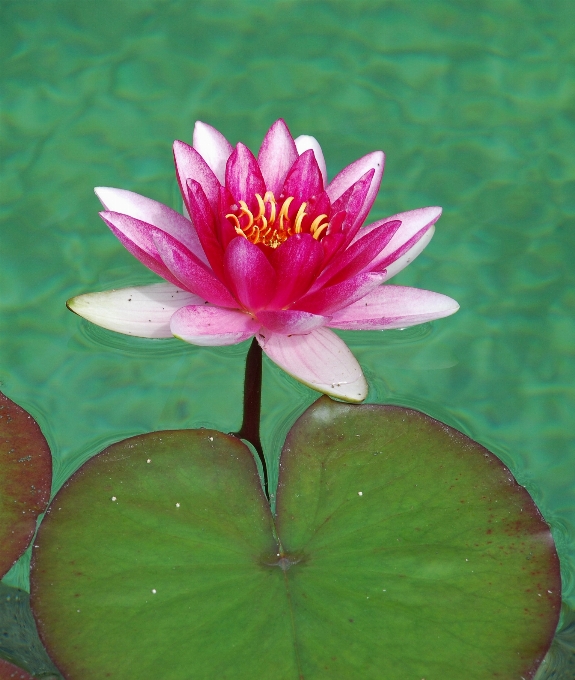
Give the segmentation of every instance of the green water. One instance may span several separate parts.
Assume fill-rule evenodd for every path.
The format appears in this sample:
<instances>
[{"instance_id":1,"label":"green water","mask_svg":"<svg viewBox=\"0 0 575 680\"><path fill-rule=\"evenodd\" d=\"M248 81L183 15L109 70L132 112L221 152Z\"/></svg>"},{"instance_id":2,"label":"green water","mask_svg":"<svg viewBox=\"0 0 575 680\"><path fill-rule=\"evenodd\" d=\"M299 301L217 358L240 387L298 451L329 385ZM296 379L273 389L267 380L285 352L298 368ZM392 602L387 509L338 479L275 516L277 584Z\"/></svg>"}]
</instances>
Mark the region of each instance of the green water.
<instances>
[{"instance_id":1,"label":"green water","mask_svg":"<svg viewBox=\"0 0 575 680\"><path fill-rule=\"evenodd\" d=\"M364 153L381 148L387 153L386 173L371 219L426 205L442 205L445 211L429 248L393 282L439 291L458 299L462 309L456 316L406 331L344 334L370 380L370 400L414 406L455 426L497 453L529 490L553 528L562 560L565 603L575 607L575 341L573 253L575 246L575 4L570 0L426 0L302 2L115 0L1 0L0 11L2 169L0 176L0 389L36 416L49 440L54 456L56 490L82 462L113 441L149 430L203 426L229 431L240 425L245 345L222 349L197 348L175 341L149 341L127 338L89 326L66 310L64 301L75 294L156 280L121 247L98 217L94 185L128 188L179 208L170 147L174 138L190 141L193 121L204 120L256 150L267 127L281 115L295 134L314 134L323 146L330 176ZM271 459L275 458L290 423L317 395L265 363L263 441ZM7 576L6 582L27 587L25 560Z\"/></svg>"}]
</instances>

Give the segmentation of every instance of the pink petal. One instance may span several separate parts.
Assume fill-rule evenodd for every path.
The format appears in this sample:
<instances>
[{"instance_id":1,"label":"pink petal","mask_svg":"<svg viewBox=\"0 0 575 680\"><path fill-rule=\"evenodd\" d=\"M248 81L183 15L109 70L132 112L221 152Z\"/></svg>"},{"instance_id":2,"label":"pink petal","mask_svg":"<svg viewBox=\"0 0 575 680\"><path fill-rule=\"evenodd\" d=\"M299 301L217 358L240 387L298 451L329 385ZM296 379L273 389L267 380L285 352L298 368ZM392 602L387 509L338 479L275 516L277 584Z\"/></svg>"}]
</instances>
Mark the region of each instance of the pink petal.
<instances>
[{"instance_id":1,"label":"pink petal","mask_svg":"<svg viewBox=\"0 0 575 680\"><path fill-rule=\"evenodd\" d=\"M342 233L346 235L345 244L346 247L353 239L360 228L363 221L362 210L375 172L372 168L355 183L333 204L332 209L334 212L345 211L346 215L342 225Z\"/></svg>"},{"instance_id":2,"label":"pink petal","mask_svg":"<svg viewBox=\"0 0 575 680\"><path fill-rule=\"evenodd\" d=\"M271 264L261 250L242 236L238 236L229 243L224 255L224 265L227 276L233 287L236 297L246 310L255 311L262 309L275 294L276 280L276 274Z\"/></svg>"},{"instance_id":3,"label":"pink petal","mask_svg":"<svg viewBox=\"0 0 575 680\"><path fill-rule=\"evenodd\" d=\"M357 216L356 220L361 224L367 216L378 192L380 186L384 168L385 156L382 151L375 151L359 159L342 170L332 181L326 189L331 201L333 203L351 186L370 170L374 168L375 172L372 180L363 205Z\"/></svg>"},{"instance_id":4,"label":"pink petal","mask_svg":"<svg viewBox=\"0 0 575 680\"><path fill-rule=\"evenodd\" d=\"M275 269L279 283L276 294L269 306L280 309L287 306L302 297L307 291L317 276L323 260L323 249L321 244L309 234L297 234L289 238L270 254L270 260Z\"/></svg>"},{"instance_id":5,"label":"pink petal","mask_svg":"<svg viewBox=\"0 0 575 680\"><path fill-rule=\"evenodd\" d=\"M434 225L441 215L442 211L441 207L428 207L419 209L403 212L373 223L362 228L355 237L355 241L385 222L396 220L401 220L401 226L392 239L373 262L372 266L377 267L393 253L397 253L397 257L387 267L387 280L396 274L419 255L429 242L434 232ZM403 247L409 243L408 249L401 254ZM419 239L415 237L419 234Z\"/></svg>"},{"instance_id":6,"label":"pink petal","mask_svg":"<svg viewBox=\"0 0 575 680\"><path fill-rule=\"evenodd\" d=\"M348 279L365 270L395 234L401 223L397 220L383 224L360 239L356 241L334 259L317 280L313 287L312 292L321 288L328 284L333 285Z\"/></svg>"},{"instance_id":7,"label":"pink petal","mask_svg":"<svg viewBox=\"0 0 575 680\"><path fill-rule=\"evenodd\" d=\"M329 317L322 316L300 311L288 310L281 310L277 311L264 311L258 312L257 317L264 327L272 332L286 335L297 334L306 334L315 329L325 325L329 321Z\"/></svg>"},{"instance_id":8,"label":"pink petal","mask_svg":"<svg viewBox=\"0 0 575 680\"><path fill-rule=\"evenodd\" d=\"M296 204L307 201L314 196L318 196L324 190L322 176L317 162L315 158L313 150L310 149L299 156L289 172L285 181L282 192L286 197L294 195Z\"/></svg>"},{"instance_id":9,"label":"pink petal","mask_svg":"<svg viewBox=\"0 0 575 680\"><path fill-rule=\"evenodd\" d=\"M307 295L293 305L297 309L323 315L330 315L360 299L380 284L385 278L385 273L362 273L352 278Z\"/></svg>"},{"instance_id":10,"label":"pink petal","mask_svg":"<svg viewBox=\"0 0 575 680\"><path fill-rule=\"evenodd\" d=\"M458 303L450 297L430 291L408 287L386 285L373 290L360 300L335 313L328 325L335 328L357 330L367 330L404 328L451 315L459 309Z\"/></svg>"},{"instance_id":11,"label":"pink petal","mask_svg":"<svg viewBox=\"0 0 575 680\"><path fill-rule=\"evenodd\" d=\"M295 335L291 336L260 331L256 337L263 350L270 359L294 378L313 389L346 401L358 403L364 400L367 395L368 387L359 364L345 343L334 333L326 328L319 328L306 335Z\"/></svg>"},{"instance_id":12,"label":"pink petal","mask_svg":"<svg viewBox=\"0 0 575 680\"><path fill-rule=\"evenodd\" d=\"M345 238L344 234L335 232L336 233L328 234L322 239L321 243L324 250L324 265L327 265L340 250L344 250L344 246ZM338 213L341 215L345 215L345 213Z\"/></svg>"},{"instance_id":13,"label":"pink petal","mask_svg":"<svg viewBox=\"0 0 575 680\"><path fill-rule=\"evenodd\" d=\"M207 198L201 186L196 180L187 179L188 197L188 202L191 218L196 228L197 233L209 263L218 277L223 278L223 250L221 245L217 238L216 229L215 218Z\"/></svg>"},{"instance_id":14,"label":"pink petal","mask_svg":"<svg viewBox=\"0 0 575 680\"><path fill-rule=\"evenodd\" d=\"M259 193L262 198L265 194L266 186L258 163L251 151L244 145L239 143L227 161L225 177L225 184L237 202L244 200L252 212L257 211L258 204L254 194Z\"/></svg>"},{"instance_id":15,"label":"pink petal","mask_svg":"<svg viewBox=\"0 0 575 680\"><path fill-rule=\"evenodd\" d=\"M139 337L154 338L163 338L172 337L170 326L170 318L181 306L205 303L201 298L171 284L162 282L145 286L126 288L77 296L67 302L68 308L80 316L99 326L116 332Z\"/></svg>"},{"instance_id":16,"label":"pink petal","mask_svg":"<svg viewBox=\"0 0 575 680\"><path fill-rule=\"evenodd\" d=\"M294 140L299 155L302 155L306 151L310 149L313 151L323 179L323 185L327 187L327 175L326 164L320 144L314 137L306 135L301 135Z\"/></svg>"},{"instance_id":17,"label":"pink petal","mask_svg":"<svg viewBox=\"0 0 575 680\"><path fill-rule=\"evenodd\" d=\"M204 159L222 185L225 183L225 173L227 160L233 151L233 147L221 133L213 127L198 120L195 124L193 135L193 146Z\"/></svg>"},{"instance_id":18,"label":"pink petal","mask_svg":"<svg viewBox=\"0 0 575 680\"><path fill-rule=\"evenodd\" d=\"M172 316L170 327L173 335L189 343L204 346L218 346L236 344L253 336L262 325L248 314L240 311L220 308L215 306L205 306L192 305L183 307Z\"/></svg>"},{"instance_id":19,"label":"pink petal","mask_svg":"<svg viewBox=\"0 0 575 680\"><path fill-rule=\"evenodd\" d=\"M161 260L153 241L152 232L155 228L150 225L127 215L104 211L99 214L103 220L126 249L149 269L176 286L181 288L181 283L173 275Z\"/></svg>"},{"instance_id":20,"label":"pink petal","mask_svg":"<svg viewBox=\"0 0 575 680\"><path fill-rule=\"evenodd\" d=\"M164 263L184 288L213 304L224 307L237 308L238 304L226 288L206 266L200 261L186 248L171 236L156 229L153 236L158 252Z\"/></svg>"},{"instance_id":21,"label":"pink petal","mask_svg":"<svg viewBox=\"0 0 575 680\"><path fill-rule=\"evenodd\" d=\"M220 197L218 210L215 217L216 221L217 234L219 242L224 250L226 249L232 239L237 237L237 233L231 222L226 218L226 214L230 214L230 207L234 201L229 191L226 187L220 187Z\"/></svg>"},{"instance_id":22,"label":"pink petal","mask_svg":"<svg viewBox=\"0 0 575 680\"><path fill-rule=\"evenodd\" d=\"M181 192L187 206L188 200L187 179L193 179L200 183L213 211L216 212L219 207L219 199L220 183L206 162L198 152L192 147L176 139L173 144L173 151L177 177Z\"/></svg>"},{"instance_id":23,"label":"pink petal","mask_svg":"<svg viewBox=\"0 0 575 680\"><path fill-rule=\"evenodd\" d=\"M294 141L284 120L280 118L272 125L264 138L258 154L258 161L267 189L278 196L288 172L298 157L297 150Z\"/></svg>"},{"instance_id":24,"label":"pink petal","mask_svg":"<svg viewBox=\"0 0 575 680\"><path fill-rule=\"evenodd\" d=\"M187 218L163 204L133 192L121 189L106 187L97 187L94 191L107 211L124 214L159 228L175 237L203 261L208 262L193 225Z\"/></svg>"}]
</instances>

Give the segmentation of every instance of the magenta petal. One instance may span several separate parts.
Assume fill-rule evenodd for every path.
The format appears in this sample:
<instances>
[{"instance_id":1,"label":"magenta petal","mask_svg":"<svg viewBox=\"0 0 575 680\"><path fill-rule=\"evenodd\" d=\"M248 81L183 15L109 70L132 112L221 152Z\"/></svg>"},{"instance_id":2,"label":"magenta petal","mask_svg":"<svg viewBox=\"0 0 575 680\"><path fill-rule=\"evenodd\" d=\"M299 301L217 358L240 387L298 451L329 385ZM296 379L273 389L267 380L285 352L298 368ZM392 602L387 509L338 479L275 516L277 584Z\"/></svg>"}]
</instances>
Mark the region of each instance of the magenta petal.
<instances>
[{"instance_id":1,"label":"magenta petal","mask_svg":"<svg viewBox=\"0 0 575 680\"><path fill-rule=\"evenodd\" d=\"M329 263L343 247L345 236L340 233L335 233L326 235L321 243L324 250L324 266L328 265Z\"/></svg>"},{"instance_id":2,"label":"magenta petal","mask_svg":"<svg viewBox=\"0 0 575 680\"><path fill-rule=\"evenodd\" d=\"M309 294L294 304L294 308L322 315L330 315L360 299L383 282L386 273L362 273L352 278Z\"/></svg>"},{"instance_id":3,"label":"magenta petal","mask_svg":"<svg viewBox=\"0 0 575 680\"><path fill-rule=\"evenodd\" d=\"M375 151L359 159L342 170L332 181L326 189L331 201L333 203L351 186L370 170L374 169L375 172L361 209L358 213L356 219L361 225L370 211L380 186L384 168L385 156L382 151Z\"/></svg>"},{"instance_id":4,"label":"magenta petal","mask_svg":"<svg viewBox=\"0 0 575 680\"><path fill-rule=\"evenodd\" d=\"M368 225L360 230L355 238L357 239L379 227L383 223L395 220L401 220L401 226L392 239L372 263L371 268L377 268L387 261L387 280L396 274L419 255L429 242L434 232L434 225L441 215L442 211L441 207L428 207L400 213Z\"/></svg>"},{"instance_id":5,"label":"magenta petal","mask_svg":"<svg viewBox=\"0 0 575 680\"><path fill-rule=\"evenodd\" d=\"M259 193L263 199L266 190L266 186L260 168L256 159L252 153L245 145L239 143L229 158L226 166L225 181L226 186L233 196L235 201L244 200L252 212L257 211L258 204L254 194Z\"/></svg>"},{"instance_id":6,"label":"magenta petal","mask_svg":"<svg viewBox=\"0 0 575 680\"><path fill-rule=\"evenodd\" d=\"M325 325L329 321L330 317L312 314L308 312L289 310L279 310L277 311L262 311L257 314L257 319L262 322L263 327L273 332L287 335L296 334L306 334L317 328Z\"/></svg>"},{"instance_id":7,"label":"magenta petal","mask_svg":"<svg viewBox=\"0 0 575 680\"><path fill-rule=\"evenodd\" d=\"M264 138L258 154L258 161L267 189L278 196L288 172L298 157L296 146L287 126L283 119L278 119L270 128Z\"/></svg>"},{"instance_id":8,"label":"magenta petal","mask_svg":"<svg viewBox=\"0 0 575 680\"><path fill-rule=\"evenodd\" d=\"M373 290L360 300L335 313L328 325L335 328L355 330L368 330L404 328L451 315L459 309L458 303L450 297L437 293L420 289L390 285L385 285Z\"/></svg>"},{"instance_id":9,"label":"magenta petal","mask_svg":"<svg viewBox=\"0 0 575 680\"><path fill-rule=\"evenodd\" d=\"M274 294L276 285L276 274L271 264L261 250L241 235L231 241L224 255L224 267L229 280L234 289L235 295L245 309L255 312L265 307Z\"/></svg>"},{"instance_id":10,"label":"magenta petal","mask_svg":"<svg viewBox=\"0 0 575 680\"><path fill-rule=\"evenodd\" d=\"M309 234L298 234L289 238L270 254L270 260L277 274L278 285L276 294L269 306L278 309L285 307L302 297L308 290L318 274L323 258L323 249L321 244Z\"/></svg>"},{"instance_id":11,"label":"magenta petal","mask_svg":"<svg viewBox=\"0 0 575 680\"><path fill-rule=\"evenodd\" d=\"M103 220L126 249L149 269L174 285L181 287L180 283L163 263L154 244L152 234L154 227L146 223L126 215L104 211L99 214Z\"/></svg>"},{"instance_id":12,"label":"magenta petal","mask_svg":"<svg viewBox=\"0 0 575 680\"><path fill-rule=\"evenodd\" d=\"M220 183L206 162L198 152L192 147L176 139L173 144L173 151L177 177L181 192L189 212L187 182L188 179L193 179L200 183L213 211L216 212L219 206L219 197Z\"/></svg>"},{"instance_id":13,"label":"magenta petal","mask_svg":"<svg viewBox=\"0 0 575 680\"><path fill-rule=\"evenodd\" d=\"M313 151L310 149L299 156L289 172L284 183L282 192L286 197L293 196L297 203L307 201L323 192L323 179Z\"/></svg>"},{"instance_id":14,"label":"magenta petal","mask_svg":"<svg viewBox=\"0 0 575 680\"><path fill-rule=\"evenodd\" d=\"M207 198L201 186L196 180L187 179L188 197L188 201L191 218L195 226L196 230L204 251L208 259L209 263L218 277L224 278L223 271L223 249L216 235L216 229L215 218Z\"/></svg>"},{"instance_id":15,"label":"magenta petal","mask_svg":"<svg viewBox=\"0 0 575 680\"><path fill-rule=\"evenodd\" d=\"M151 225L159 228L175 237L202 260L207 263L207 259L201 245L195 229L190 220L163 204L133 192L125 190L107 187L97 187L94 191L107 211L124 214Z\"/></svg>"},{"instance_id":16,"label":"magenta petal","mask_svg":"<svg viewBox=\"0 0 575 680\"><path fill-rule=\"evenodd\" d=\"M189 305L181 308L172 316L170 326L173 335L189 343L204 346L217 346L237 344L253 336L261 325L248 314L244 312L205 305Z\"/></svg>"},{"instance_id":17,"label":"magenta petal","mask_svg":"<svg viewBox=\"0 0 575 680\"><path fill-rule=\"evenodd\" d=\"M346 247L353 239L361 226L364 218L361 213L371 184L374 173L372 168L344 193L334 204L332 208L334 212L341 211L345 211L346 217L342 225L342 232L346 235L345 243Z\"/></svg>"},{"instance_id":18,"label":"magenta petal","mask_svg":"<svg viewBox=\"0 0 575 680\"><path fill-rule=\"evenodd\" d=\"M313 150L319 168L322 175L323 183L323 187L327 186L327 172L325 159L320 144L314 137L307 135L301 135L294 140L299 155L302 155L306 151L310 149Z\"/></svg>"},{"instance_id":19,"label":"magenta petal","mask_svg":"<svg viewBox=\"0 0 575 680\"><path fill-rule=\"evenodd\" d=\"M156 229L153 238L159 254L164 263L185 289L201 297L211 303L222 307L237 308L238 304L226 288L204 264L200 261L184 246L167 234Z\"/></svg>"},{"instance_id":20,"label":"magenta petal","mask_svg":"<svg viewBox=\"0 0 575 680\"><path fill-rule=\"evenodd\" d=\"M368 387L359 364L345 343L334 333L326 328L319 328L306 335L286 335L273 333L269 334L263 329L255 336L268 357L281 368L296 379L313 389L346 401L358 403L364 400L367 395Z\"/></svg>"},{"instance_id":21,"label":"magenta petal","mask_svg":"<svg viewBox=\"0 0 575 680\"><path fill-rule=\"evenodd\" d=\"M198 120L195 124L193 135L193 146L204 159L222 185L225 183L225 173L227 160L233 151L233 147L221 133L213 127Z\"/></svg>"},{"instance_id":22,"label":"magenta petal","mask_svg":"<svg viewBox=\"0 0 575 680\"><path fill-rule=\"evenodd\" d=\"M392 238L402 223L397 221L386 222L353 243L335 258L321 275L312 290L316 290L328 284L332 285L348 279L365 270Z\"/></svg>"}]
</instances>

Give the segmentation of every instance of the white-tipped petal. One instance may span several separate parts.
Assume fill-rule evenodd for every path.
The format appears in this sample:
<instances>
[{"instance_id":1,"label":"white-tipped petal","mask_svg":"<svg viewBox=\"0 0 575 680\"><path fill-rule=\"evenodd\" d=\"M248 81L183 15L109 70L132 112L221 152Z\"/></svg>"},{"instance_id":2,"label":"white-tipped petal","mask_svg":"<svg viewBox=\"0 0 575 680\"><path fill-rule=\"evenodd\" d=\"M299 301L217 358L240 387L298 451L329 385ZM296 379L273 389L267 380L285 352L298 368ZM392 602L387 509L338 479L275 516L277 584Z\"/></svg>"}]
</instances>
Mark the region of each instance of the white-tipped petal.
<instances>
[{"instance_id":1,"label":"white-tipped petal","mask_svg":"<svg viewBox=\"0 0 575 680\"><path fill-rule=\"evenodd\" d=\"M272 361L294 378L313 389L337 398L354 403L362 402L367 396L368 386L358 362L345 343L334 333L323 326L306 335L283 335L259 331L256 337L263 350Z\"/></svg>"},{"instance_id":2,"label":"white-tipped petal","mask_svg":"<svg viewBox=\"0 0 575 680\"><path fill-rule=\"evenodd\" d=\"M431 240L435 231L434 225L442 214L442 208L434 206L402 212L375 222L360 229L355 237L353 243L386 222L400 220L401 225L391 240L374 260L370 264L369 268L376 268L394 253L401 253L394 261L385 264L386 274L385 280L388 280L408 265L421 253ZM414 243L403 252L401 252L408 243L415 239ZM421 238L417 239L417 235L422 232Z\"/></svg>"},{"instance_id":3,"label":"white-tipped petal","mask_svg":"<svg viewBox=\"0 0 575 680\"><path fill-rule=\"evenodd\" d=\"M332 319L327 323L330 327L349 330L379 330L405 328L448 316L455 313L459 308L459 304L451 298L445 295L427 290L401 286L385 285L377 288L369 293L363 298L333 314Z\"/></svg>"},{"instance_id":4,"label":"white-tipped petal","mask_svg":"<svg viewBox=\"0 0 575 680\"><path fill-rule=\"evenodd\" d=\"M207 265L207 260L195 229L189 219L176 211L159 202L131 191L109 187L96 187L94 190L106 211L118 213L129 216L163 230L181 242Z\"/></svg>"},{"instance_id":5,"label":"white-tipped petal","mask_svg":"<svg viewBox=\"0 0 575 680\"><path fill-rule=\"evenodd\" d=\"M198 296L178 288L170 283L159 283L145 286L125 288L76 296L67 301L68 308L80 316L103 328L128 335L149 338L162 338L173 337L170 328L170 318L181 306L203 304L204 300Z\"/></svg>"},{"instance_id":6,"label":"white-tipped petal","mask_svg":"<svg viewBox=\"0 0 575 680\"><path fill-rule=\"evenodd\" d=\"M433 224L418 241L402 255L397 260L386 266L386 281L390 279L411 263L427 246L431 240L435 232L435 227Z\"/></svg>"},{"instance_id":7,"label":"white-tipped petal","mask_svg":"<svg viewBox=\"0 0 575 680\"><path fill-rule=\"evenodd\" d=\"M327 185L327 173L326 164L323 152L319 143L313 136L305 135L301 135L294 140L299 155L301 156L307 150L312 149L321 172L323 178L324 186L325 188Z\"/></svg>"},{"instance_id":8,"label":"white-tipped petal","mask_svg":"<svg viewBox=\"0 0 575 680\"><path fill-rule=\"evenodd\" d=\"M234 149L224 136L215 128L198 120L195 124L193 134L193 146L204 159L222 185L225 185L225 172L227 160Z\"/></svg>"}]
</instances>

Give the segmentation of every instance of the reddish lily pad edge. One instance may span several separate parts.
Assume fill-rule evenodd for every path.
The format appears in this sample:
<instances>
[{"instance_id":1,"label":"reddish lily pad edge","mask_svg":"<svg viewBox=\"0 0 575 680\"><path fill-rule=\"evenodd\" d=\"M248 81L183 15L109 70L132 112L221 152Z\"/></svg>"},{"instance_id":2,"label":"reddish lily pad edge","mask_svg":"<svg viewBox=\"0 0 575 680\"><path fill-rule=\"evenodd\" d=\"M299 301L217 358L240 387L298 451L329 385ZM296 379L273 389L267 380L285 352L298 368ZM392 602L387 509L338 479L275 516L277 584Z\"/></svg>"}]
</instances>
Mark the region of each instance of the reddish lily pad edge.
<instances>
[{"instance_id":1,"label":"reddish lily pad edge","mask_svg":"<svg viewBox=\"0 0 575 680\"><path fill-rule=\"evenodd\" d=\"M0 392L0 544L3 548L0 552L0 579L6 574L28 547L36 529L38 517L46 510L50 497L52 477L52 459L49 446L38 424L28 412Z\"/></svg>"}]
</instances>

